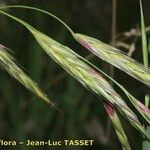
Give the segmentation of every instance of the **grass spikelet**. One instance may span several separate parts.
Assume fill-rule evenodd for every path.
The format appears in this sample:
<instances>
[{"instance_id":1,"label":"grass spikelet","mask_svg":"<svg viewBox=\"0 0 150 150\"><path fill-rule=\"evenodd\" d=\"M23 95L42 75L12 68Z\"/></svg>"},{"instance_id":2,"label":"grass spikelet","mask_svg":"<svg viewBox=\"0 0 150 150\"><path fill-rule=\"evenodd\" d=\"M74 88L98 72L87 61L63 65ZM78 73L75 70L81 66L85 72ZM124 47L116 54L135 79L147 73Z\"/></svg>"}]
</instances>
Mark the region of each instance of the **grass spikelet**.
<instances>
[{"instance_id":1,"label":"grass spikelet","mask_svg":"<svg viewBox=\"0 0 150 150\"><path fill-rule=\"evenodd\" d=\"M51 101L50 100L47 95L43 92L33 80L25 74L23 70L14 62L16 60L7 52L7 48L1 45L0 46L0 67L7 71L9 74L17 80L24 86L29 90L31 91L39 97L48 103L53 107L56 108L55 104Z\"/></svg>"},{"instance_id":2,"label":"grass spikelet","mask_svg":"<svg viewBox=\"0 0 150 150\"><path fill-rule=\"evenodd\" d=\"M102 59L105 58L104 60L105 60L112 64L112 65L115 64L119 69L124 68L124 70L125 72L133 75L133 77L137 78L137 76L140 77L140 78L142 82L147 84L148 86L150 83L150 73L148 69L147 69L141 64L132 59L117 49L110 46L96 39L89 37L85 35L79 34L74 34L75 38L85 47L88 49L97 56ZM116 82L111 78L111 80L117 84L124 92L128 97L131 102L138 111L145 119L150 125L150 109L149 109L134 97L122 86ZM143 81L144 80L146 81Z\"/></svg>"},{"instance_id":3,"label":"grass spikelet","mask_svg":"<svg viewBox=\"0 0 150 150\"><path fill-rule=\"evenodd\" d=\"M138 80L149 86L150 86L150 71L144 67L144 66L128 56L119 50L98 40L94 38L81 34L75 33L73 36L79 43L85 47L90 51L101 59L107 62L123 71L127 73Z\"/></svg>"},{"instance_id":4,"label":"grass spikelet","mask_svg":"<svg viewBox=\"0 0 150 150\"><path fill-rule=\"evenodd\" d=\"M134 112L128 107L124 101L115 91L107 81L98 73L86 63L82 60L80 59L79 55L74 52L69 48L59 43L42 33L35 29L30 25L20 19L13 16L5 12L0 10L0 13L9 17L17 21L25 26L33 35L37 41L46 53L56 62L60 65L70 74L79 81L79 82L98 96L103 96L105 99L107 101L118 109L132 125L134 127L141 133L149 140L150 140L150 138L138 119Z\"/></svg>"},{"instance_id":5,"label":"grass spikelet","mask_svg":"<svg viewBox=\"0 0 150 150\"><path fill-rule=\"evenodd\" d=\"M125 150L131 150L129 143L123 128L120 120L118 115L117 114L115 110L115 108L113 108L113 106L107 103L104 103L104 106L106 110L108 115L109 115L110 118L116 133L118 137L118 138L122 145L122 149Z\"/></svg>"}]
</instances>

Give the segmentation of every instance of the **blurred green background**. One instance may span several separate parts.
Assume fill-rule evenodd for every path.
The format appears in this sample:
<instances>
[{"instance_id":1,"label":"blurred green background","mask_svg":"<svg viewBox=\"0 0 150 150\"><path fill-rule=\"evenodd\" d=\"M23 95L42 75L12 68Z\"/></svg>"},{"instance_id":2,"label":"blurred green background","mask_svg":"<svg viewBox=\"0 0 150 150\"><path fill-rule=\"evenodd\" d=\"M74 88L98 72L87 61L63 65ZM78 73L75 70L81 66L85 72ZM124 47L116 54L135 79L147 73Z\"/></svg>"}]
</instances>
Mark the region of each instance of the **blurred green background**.
<instances>
[{"instance_id":1,"label":"blurred green background","mask_svg":"<svg viewBox=\"0 0 150 150\"><path fill-rule=\"evenodd\" d=\"M21 25L6 17L0 15L0 43L8 47L14 52L13 56L16 58L18 63L25 69L26 73L32 77L49 96L52 99L56 102L59 107L64 111L63 115L59 114L56 110L51 109L49 106L27 90L14 79L9 76L4 70L0 69L0 139L21 140L25 140L29 139L36 140L45 140L49 139L53 140L70 139L93 139L95 144L91 147L74 147L54 148L56 149L65 149L80 150L84 149L88 150L120 150L121 146L118 140L100 100L90 92L88 91L45 54L29 32ZM76 32L83 33L98 38L103 41L109 43L111 40L112 4L112 0L8 0L10 1L1 0L0 5L9 4L14 4L27 5L41 8L57 15L64 21ZM52 18L37 12L19 8L9 10L9 12L33 25L35 27L63 44L68 46L84 57L90 54L72 38L70 34L62 25ZM138 0L117 0L117 33L123 32L139 26L140 22L140 13ZM119 70L115 69L115 73L114 78L125 86L131 93L144 102L144 92L147 90L142 83L140 83ZM132 146L133 150L140 150L141 146L142 138L136 130L132 128L126 120L120 116L127 135ZM95 57L90 61L109 74L109 65ZM150 17L149 12L150 4L150 0L143 0L146 25L150 25ZM136 49L132 57L142 62L142 56L140 38L136 44ZM34 149L54 149L52 148L18 146L14 148L19 150ZM119 89L114 88L119 92ZM121 93L122 97L125 96Z\"/></svg>"}]
</instances>

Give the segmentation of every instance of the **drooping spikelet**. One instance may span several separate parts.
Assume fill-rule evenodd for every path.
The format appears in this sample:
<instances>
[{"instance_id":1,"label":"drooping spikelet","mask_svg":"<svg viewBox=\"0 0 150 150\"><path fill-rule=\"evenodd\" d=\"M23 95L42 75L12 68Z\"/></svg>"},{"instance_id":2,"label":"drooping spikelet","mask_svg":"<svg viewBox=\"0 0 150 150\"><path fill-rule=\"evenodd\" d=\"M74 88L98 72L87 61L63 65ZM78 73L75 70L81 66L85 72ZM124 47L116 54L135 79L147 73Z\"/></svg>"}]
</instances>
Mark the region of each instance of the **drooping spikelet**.
<instances>
[{"instance_id":1,"label":"drooping spikelet","mask_svg":"<svg viewBox=\"0 0 150 150\"><path fill-rule=\"evenodd\" d=\"M133 77L137 79L147 85L150 86L150 71L144 67L144 66L128 56L119 50L111 46L100 41L96 39L82 34L76 33L72 35L74 36L74 38L80 43L94 54L103 60L118 68L127 73Z\"/></svg>"},{"instance_id":2,"label":"drooping spikelet","mask_svg":"<svg viewBox=\"0 0 150 150\"><path fill-rule=\"evenodd\" d=\"M54 103L50 101L46 94L38 87L37 83L34 82L31 78L27 76L21 68L14 62L16 60L7 52L7 48L1 45L0 46L0 67L7 71L9 74L17 80L24 86L29 90L31 91L44 100L48 103L52 105L54 108L55 106L55 104Z\"/></svg>"},{"instance_id":3,"label":"drooping spikelet","mask_svg":"<svg viewBox=\"0 0 150 150\"><path fill-rule=\"evenodd\" d=\"M33 35L37 41L47 54L56 62L60 65L83 85L87 88L91 90L93 92L98 96L102 96L111 104L117 107L117 108L125 117L125 118L129 120L132 125L133 126L140 132L145 135L146 138L150 140L150 138L138 119L134 112L129 108L123 100L103 77L92 68L80 59L76 53L74 52L69 48L55 41L49 37L35 29L31 26L25 22L7 13L0 10L0 13L5 15L19 22L25 26Z\"/></svg>"},{"instance_id":4,"label":"drooping spikelet","mask_svg":"<svg viewBox=\"0 0 150 150\"><path fill-rule=\"evenodd\" d=\"M129 143L123 128L120 120L119 117L116 112L114 107L111 105L107 103L104 103L104 108L105 106L106 111L110 118L113 126L115 130L119 140L120 141L122 145L122 149L125 150L131 150Z\"/></svg>"},{"instance_id":5,"label":"drooping spikelet","mask_svg":"<svg viewBox=\"0 0 150 150\"><path fill-rule=\"evenodd\" d=\"M139 79L139 80L148 85L150 84L150 71L146 69L143 65L137 62L123 53L117 49L110 46L96 39L89 37L85 35L75 33L74 36L78 42L79 42L85 47L97 56L102 59L119 68L120 70L122 67L122 70L131 75L135 78ZM125 93L128 97L131 102L134 106L144 118L145 118L148 123L150 123L150 109L149 109L134 97L122 86L117 83L117 84ZM124 71L123 69L124 67Z\"/></svg>"}]
</instances>

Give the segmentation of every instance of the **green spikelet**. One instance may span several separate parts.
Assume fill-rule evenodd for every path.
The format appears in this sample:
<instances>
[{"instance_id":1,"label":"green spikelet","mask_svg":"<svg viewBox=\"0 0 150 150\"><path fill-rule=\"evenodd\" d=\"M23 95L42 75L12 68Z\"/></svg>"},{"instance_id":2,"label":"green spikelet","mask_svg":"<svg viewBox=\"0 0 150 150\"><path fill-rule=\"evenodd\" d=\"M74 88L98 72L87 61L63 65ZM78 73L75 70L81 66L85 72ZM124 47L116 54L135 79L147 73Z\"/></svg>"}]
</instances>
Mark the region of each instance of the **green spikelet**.
<instances>
[{"instance_id":1,"label":"green spikelet","mask_svg":"<svg viewBox=\"0 0 150 150\"><path fill-rule=\"evenodd\" d=\"M109 116L114 128L119 140L122 145L122 149L125 150L131 150L128 140L124 131L120 120L119 117L116 112L114 108L109 104L105 103L104 106L107 112L107 113Z\"/></svg>"},{"instance_id":2,"label":"green spikelet","mask_svg":"<svg viewBox=\"0 0 150 150\"><path fill-rule=\"evenodd\" d=\"M55 104L51 101L50 100L47 96L38 86L31 78L27 76L21 68L14 62L16 60L7 52L6 47L5 47L1 45L0 46L0 64L1 68L3 68L5 70L13 77L17 80L24 86L29 90L31 91L41 98L45 101L50 104L54 107L56 107Z\"/></svg>"},{"instance_id":3,"label":"green spikelet","mask_svg":"<svg viewBox=\"0 0 150 150\"><path fill-rule=\"evenodd\" d=\"M133 59L129 57L125 54L119 50L113 47L98 40L94 38L81 34L76 33L73 35L76 40L85 47L89 50L94 54L103 60L107 62L125 72L147 85L150 86L150 71L144 67L144 66Z\"/></svg>"}]
</instances>

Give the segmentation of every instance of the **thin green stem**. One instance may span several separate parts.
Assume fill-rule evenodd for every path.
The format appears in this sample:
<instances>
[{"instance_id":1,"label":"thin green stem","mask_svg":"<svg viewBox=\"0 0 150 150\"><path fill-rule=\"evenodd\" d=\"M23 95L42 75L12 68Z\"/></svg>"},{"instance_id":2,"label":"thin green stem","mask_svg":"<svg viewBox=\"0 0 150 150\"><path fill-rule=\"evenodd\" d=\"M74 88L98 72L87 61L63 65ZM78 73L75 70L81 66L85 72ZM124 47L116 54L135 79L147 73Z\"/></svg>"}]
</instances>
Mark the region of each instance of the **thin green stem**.
<instances>
[{"instance_id":1,"label":"thin green stem","mask_svg":"<svg viewBox=\"0 0 150 150\"><path fill-rule=\"evenodd\" d=\"M143 57L143 61L144 65L148 70L149 66L149 62L148 53L147 41L145 29L145 25L143 12L142 1L140 0L140 4L141 16L141 25L142 39L142 45ZM145 104L148 108L149 104L150 98L149 94L145 94Z\"/></svg>"},{"instance_id":2,"label":"thin green stem","mask_svg":"<svg viewBox=\"0 0 150 150\"><path fill-rule=\"evenodd\" d=\"M49 15L57 20L65 26L72 35L74 34L73 30L64 22L59 18L53 14L49 12L42 10L42 9L29 6L17 5L11 5L9 6L4 6L0 7L0 9L14 8L22 8L34 10L41 12L45 14Z\"/></svg>"},{"instance_id":3,"label":"thin green stem","mask_svg":"<svg viewBox=\"0 0 150 150\"><path fill-rule=\"evenodd\" d=\"M142 43L143 57L143 61L144 65L148 70L149 66L149 62L148 53L148 48L146 35L145 26L144 16L143 12L142 1L140 0L140 4L141 20L141 27L142 39ZM143 142L142 149L145 150L149 150L150 146L150 142L149 142L145 140ZM149 94L145 94L145 106L148 107L149 107L150 100L150 96ZM149 134L150 130L149 126L146 126L147 131Z\"/></svg>"},{"instance_id":4,"label":"thin green stem","mask_svg":"<svg viewBox=\"0 0 150 150\"><path fill-rule=\"evenodd\" d=\"M143 61L144 65L148 70L149 67L148 60L149 62L148 57L148 52L147 41L145 29L144 15L143 12L142 1L140 0L140 4L141 16L141 25L142 39L142 45L143 57ZM145 103L146 107L150 107L149 106L150 95L149 94L145 94Z\"/></svg>"},{"instance_id":5,"label":"thin green stem","mask_svg":"<svg viewBox=\"0 0 150 150\"><path fill-rule=\"evenodd\" d=\"M148 59L148 54L147 41L145 29L144 17L143 13L143 9L141 0L140 1L141 15L141 23L142 37L142 42L143 56L143 62L145 67L148 68L149 68Z\"/></svg>"}]
</instances>

